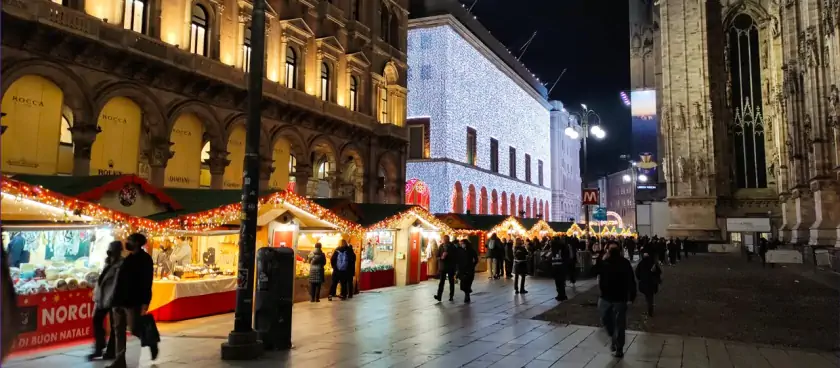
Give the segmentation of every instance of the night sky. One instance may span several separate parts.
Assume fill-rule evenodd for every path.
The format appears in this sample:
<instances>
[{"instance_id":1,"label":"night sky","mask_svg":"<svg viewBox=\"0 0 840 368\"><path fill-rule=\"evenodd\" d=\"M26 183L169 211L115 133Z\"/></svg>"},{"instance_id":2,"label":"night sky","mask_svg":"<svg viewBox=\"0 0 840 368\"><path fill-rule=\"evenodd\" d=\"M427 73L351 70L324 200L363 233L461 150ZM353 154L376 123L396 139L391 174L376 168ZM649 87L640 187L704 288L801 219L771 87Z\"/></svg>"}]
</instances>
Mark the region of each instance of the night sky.
<instances>
[{"instance_id":1,"label":"night sky","mask_svg":"<svg viewBox=\"0 0 840 368\"><path fill-rule=\"evenodd\" d=\"M552 92L549 98L560 100L571 111L579 110L580 103L584 103L600 115L608 137L601 142L591 139L588 148L589 154L588 177L606 174L626 168L627 163L621 160L620 155L630 153L631 120L630 109L623 104L620 98L620 91L628 91L630 85L629 66L628 6L626 1L604 0L480 0L471 11L484 26L517 56L520 47L538 30L537 36L520 60L550 88L565 67L566 72ZM459 0L468 7L475 0Z\"/></svg>"}]
</instances>

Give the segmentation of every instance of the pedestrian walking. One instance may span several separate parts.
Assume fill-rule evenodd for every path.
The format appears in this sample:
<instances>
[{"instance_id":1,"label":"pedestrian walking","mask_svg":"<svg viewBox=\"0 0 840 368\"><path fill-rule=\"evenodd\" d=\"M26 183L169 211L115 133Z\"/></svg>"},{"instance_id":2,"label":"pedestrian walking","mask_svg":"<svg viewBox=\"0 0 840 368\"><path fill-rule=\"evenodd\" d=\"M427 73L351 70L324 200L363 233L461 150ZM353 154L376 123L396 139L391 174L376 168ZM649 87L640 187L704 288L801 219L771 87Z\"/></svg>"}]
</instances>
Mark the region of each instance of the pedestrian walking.
<instances>
[{"instance_id":1,"label":"pedestrian walking","mask_svg":"<svg viewBox=\"0 0 840 368\"><path fill-rule=\"evenodd\" d=\"M688 259L689 255L690 242L687 237L684 237L682 244L684 256L685 259Z\"/></svg>"},{"instance_id":2,"label":"pedestrian walking","mask_svg":"<svg viewBox=\"0 0 840 368\"><path fill-rule=\"evenodd\" d=\"M497 244L493 252L492 251L492 256L495 261L495 268L493 271L495 279L501 279L504 275L505 251L505 241L499 238L496 244Z\"/></svg>"},{"instance_id":3,"label":"pedestrian walking","mask_svg":"<svg viewBox=\"0 0 840 368\"><path fill-rule=\"evenodd\" d=\"M669 262L672 266L676 265L678 256L679 254L679 247L675 240L672 237L667 244L667 247Z\"/></svg>"},{"instance_id":4,"label":"pedestrian walking","mask_svg":"<svg viewBox=\"0 0 840 368\"><path fill-rule=\"evenodd\" d=\"M623 357L623 350L625 341L626 319L628 304L634 301L636 294L635 276L631 263L623 257L619 244L611 241L607 246L607 251L599 260L594 267L599 281L600 297L598 301L598 309L600 313L601 321L612 340L611 349L617 358Z\"/></svg>"},{"instance_id":5,"label":"pedestrian walking","mask_svg":"<svg viewBox=\"0 0 840 368\"><path fill-rule=\"evenodd\" d=\"M504 255L505 265L504 264L506 277L508 279L512 278L514 254L513 250L514 246L513 239L509 238L505 243Z\"/></svg>"},{"instance_id":6,"label":"pedestrian walking","mask_svg":"<svg viewBox=\"0 0 840 368\"><path fill-rule=\"evenodd\" d=\"M565 245L569 248L568 250L570 256L565 263L567 270L567 275L568 279L572 286L572 288L576 288L577 260L578 262L578 252L580 249L580 242L578 238L573 236L573 237L567 239L567 244Z\"/></svg>"},{"instance_id":7,"label":"pedestrian walking","mask_svg":"<svg viewBox=\"0 0 840 368\"><path fill-rule=\"evenodd\" d=\"M655 257L651 256L649 252L644 252L641 259L636 268L635 273L636 278L638 281L638 289L645 297L649 317L653 317L654 313L654 297L661 283L661 277L662 271L660 266Z\"/></svg>"},{"instance_id":8,"label":"pedestrian walking","mask_svg":"<svg viewBox=\"0 0 840 368\"><path fill-rule=\"evenodd\" d=\"M529 292L525 288L525 280L528 273L528 267L529 253L524 244L524 241L520 238L516 238L516 245L513 250L514 254L514 262L513 266L514 278L514 286L516 294L525 294Z\"/></svg>"},{"instance_id":9,"label":"pedestrian walking","mask_svg":"<svg viewBox=\"0 0 840 368\"><path fill-rule=\"evenodd\" d=\"M352 246L347 243L346 240L342 240L342 245L343 243L347 247L350 258L349 259L349 266L348 270L346 274L345 283L346 285L342 285L342 290L346 287L347 293L346 295L348 299L353 298L356 290L355 275L356 277L356 264L357 256Z\"/></svg>"},{"instance_id":10,"label":"pedestrian walking","mask_svg":"<svg viewBox=\"0 0 840 368\"><path fill-rule=\"evenodd\" d=\"M449 235L443 235L443 243L438 255L440 270L440 278L437 293L434 297L436 300L441 301L445 284L448 279L449 282L449 301L454 301L455 283L455 274L457 270L458 262L458 255L459 251L456 245L451 242Z\"/></svg>"},{"instance_id":11,"label":"pedestrian walking","mask_svg":"<svg viewBox=\"0 0 840 368\"><path fill-rule=\"evenodd\" d=\"M309 261L310 267L309 271L310 293L310 302L320 302L320 294L322 285L325 280L325 275L326 255L322 252L322 243L316 243L314 251L309 256Z\"/></svg>"},{"instance_id":12,"label":"pedestrian walking","mask_svg":"<svg viewBox=\"0 0 840 368\"><path fill-rule=\"evenodd\" d=\"M126 368L127 331L131 331L133 335L140 337L142 346L146 346L150 348L152 360L156 359L159 353L158 342L144 338L143 333L147 328L139 322L147 314L152 295L153 269L153 261L151 257L143 248L147 243L146 237L138 233L132 233L126 240L125 248L129 253L122 261L119 270L112 302L116 343L116 359L108 368Z\"/></svg>"},{"instance_id":13,"label":"pedestrian walking","mask_svg":"<svg viewBox=\"0 0 840 368\"><path fill-rule=\"evenodd\" d=\"M489 263L488 271L490 279L498 279L498 274L497 270L499 265L499 261L497 257L498 250L502 248L503 244L496 233L494 233L487 242L487 259Z\"/></svg>"},{"instance_id":14,"label":"pedestrian walking","mask_svg":"<svg viewBox=\"0 0 840 368\"><path fill-rule=\"evenodd\" d=\"M635 240L629 237L627 237L625 241L625 246L627 250L628 255L628 259L632 262L634 259L635 254L637 246Z\"/></svg>"},{"instance_id":15,"label":"pedestrian walking","mask_svg":"<svg viewBox=\"0 0 840 368\"><path fill-rule=\"evenodd\" d=\"M114 320L114 316L111 312L119 271L122 261L122 254L123 246L121 241L114 241L109 244L106 254L105 264L95 286L93 295L94 307L93 324L94 346L93 352L87 357L89 361L99 358L106 360L111 360L115 358L115 329L113 325ZM110 333L106 342L105 319L108 316L111 324Z\"/></svg>"},{"instance_id":16,"label":"pedestrian walking","mask_svg":"<svg viewBox=\"0 0 840 368\"><path fill-rule=\"evenodd\" d=\"M475 275L475 268L479 261L478 253L467 239L462 239L460 242L461 248L458 253L457 261L458 261L457 271L459 275L460 285L460 289L465 293L464 302L467 303L471 302L470 296L472 292L471 288Z\"/></svg>"},{"instance_id":17,"label":"pedestrian walking","mask_svg":"<svg viewBox=\"0 0 840 368\"><path fill-rule=\"evenodd\" d=\"M568 300L565 290L565 281L567 270L567 263L570 257L569 248L560 237L555 237L552 242L551 247L551 254L550 258L552 274L554 278L557 294L555 298L558 301L563 301Z\"/></svg>"},{"instance_id":18,"label":"pedestrian walking","mask_svg":"<svg viewBox=\"0 0 840 368\"><path fill-rule=\"evenodd\" d=\"M333 272L332 277L333 277L328 296L328 300L331 301L333 297L336 297L336 293L339 286L340 286L340 293L339 297L343 300L347 298L348 296L349 283L352 278L351 269L354 269L354 263L352 263L353 254L350 247L345 240L342 239L341 243L332 254L330 261Z\"/></svg>"}]
</instances>

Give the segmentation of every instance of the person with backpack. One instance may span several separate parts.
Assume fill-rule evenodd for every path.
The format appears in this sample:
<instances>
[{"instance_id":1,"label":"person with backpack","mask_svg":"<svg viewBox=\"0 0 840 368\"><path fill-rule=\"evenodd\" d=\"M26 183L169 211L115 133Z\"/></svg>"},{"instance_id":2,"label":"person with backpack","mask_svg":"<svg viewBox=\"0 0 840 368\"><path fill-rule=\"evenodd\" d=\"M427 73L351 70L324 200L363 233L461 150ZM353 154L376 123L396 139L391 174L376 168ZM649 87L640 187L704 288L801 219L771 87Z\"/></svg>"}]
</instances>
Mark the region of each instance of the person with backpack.
<instances>
[{"instance_id":1,"label":"person with backpack","mask_svg":"<svg viewBox=\"0 0 840 368\"><path fill-rule=\"evenodd\" d=\"M443 243L438 253L440 273L440 279L437 293L434 297L437 301L441 301L444 287L447 280L449 281L449 301L454 301L455 283L455 275L457 268L459 251L456 245L451 242L449 235L443 235Z\"/></svg>"},{"instance_id":2,"label":"person with backpack","mask_svg":"<svg viewBox=\"0 0 840 368\"><path fill-rule=\"evenodd\" d=\"M513 258L514 286L516 294L525 294L529 292L525 288L525 279L529 269L528 265L529 253L521 238L516 238L516 244L513 250Z\"/></svg>"},{"instance_id":3,"label":"person with backpack","mask_svg":"<svg viewBox=\"0 0 840 368\"><path fill-rule=\"evenodd\" d=\"M472 291L471 287L474 279L476 266L479 261L479 255L467 239L462 239L460 242L461 247L458 254L458 271L460 282L460 289L464 292L465 296L464 302L468 304L471 302L470 295Z\"/></svg>"},{"instance_id":4,"label":"person with backpack","mask_svg":"<svg viewBox=\"0 0 840 368\"><path fill-rule=\"evenodd\" d=\"M329 302L336 296L337 287L341 284L341 291L340 298L343 300L347 298L348 290L348 281L352 276L350 268L355 266L351 264L351 257L350 248L343 239L341 244L333 253L330 262L333 272L332 276L333 278L328 297Z\"/></svg>"}]
</instances>

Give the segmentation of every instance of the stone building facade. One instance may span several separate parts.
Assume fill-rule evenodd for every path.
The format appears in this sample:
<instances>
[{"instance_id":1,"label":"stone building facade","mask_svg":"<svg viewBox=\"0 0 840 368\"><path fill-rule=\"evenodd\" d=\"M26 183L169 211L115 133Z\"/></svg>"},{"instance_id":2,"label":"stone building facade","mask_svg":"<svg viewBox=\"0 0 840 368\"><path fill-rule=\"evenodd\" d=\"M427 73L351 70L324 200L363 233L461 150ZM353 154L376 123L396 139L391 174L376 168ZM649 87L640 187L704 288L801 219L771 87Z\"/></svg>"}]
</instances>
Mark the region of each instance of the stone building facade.
<instances>
[{"instance_id":1,"label":"stone building facade","mask_svg":"<svg viewBox=\"0 0 840 368\"><path fill-rule=\"evenodd\" d=\"M838 159L840 95L836 84L840 75L840 1L792 0L631 0L631 60L634 88L655 87L658 92L661 146L671 220L668 235L715 241L726 240L726 217L770 217L777 234L786 241L814 245L833 245L838 242L840 207L838 200Z\"/></svg>"},{"instance_id":2,"label":"stone building facade","mask_svg":"<svg viewBox=\"0 0 840 368\"><path fill-rule=\"evenodd\" d=\"M138 174L158 186L181 187L237 188L241 185L248 70L251 56L251 0L7 0L3 2L2 56L3 172L53 175ZM315 197L349 197L356 201L400 203L405 179L406 145L407 0L267 0L266 50L261 143L261 189L294 188L300 194Z\"/></svg>"},{"instance_id":3,"label":"stone building facade","mask_svg":"<svg viewBox=\"0 0 840 368\"><path fill-rule=\"evenodd\" d=\"M551 160L551 189L552 197L550 218L556 221L568 221L572 219L578 222L581 206L581 182L580 163L581 141L576 139L572 139L565 134L565 129L570 126L579 129L580 127L575 116L571 115L560 101L549 101L552 107L550 112Z\"/></svg>"}]
</instances>

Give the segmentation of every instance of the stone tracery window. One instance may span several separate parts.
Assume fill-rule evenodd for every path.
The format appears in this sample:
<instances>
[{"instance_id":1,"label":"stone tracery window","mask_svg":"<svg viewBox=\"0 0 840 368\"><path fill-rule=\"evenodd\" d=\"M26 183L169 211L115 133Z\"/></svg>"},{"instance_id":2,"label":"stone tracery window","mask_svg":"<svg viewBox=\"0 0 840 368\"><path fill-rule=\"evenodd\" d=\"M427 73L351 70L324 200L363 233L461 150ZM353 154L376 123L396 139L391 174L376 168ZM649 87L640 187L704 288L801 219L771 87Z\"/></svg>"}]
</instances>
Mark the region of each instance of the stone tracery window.
<instances>
[{"instance_id":1,"label":"stone tracery window","mask_svg":"<svg viewBox=\"0 0 840 368\"><path fill-rule=\"evenodd\" d=\"M208 13L202 5L194 4L192 10L192 15L190 29L190 52L198 55L207 56L207 47L208 23Z\"/></svg>"},{"instance_id":2,"label":"stone tracery window","mask_svg":"<svg viewBox=\"0 0 840 368\"><path fill-rule=\"evenodd\" d=\"M729 76L731 85L731 102L733 117L730 127L734 160L734 177L737 188L767 188L767 180L765 142L765 128L762 107L761 71L758 26L752 17L743 13L734 17L728 29Z\"/></svg>"},{"instance_id":3,"label":"stone tracery window","mask_svg":"<svg viewBox=\"0 0 840 368\"><path fill-rule=\"evenodd\" d=\"M296 70L298 61L296 52L294 48L288 46L286 54L285 72L286 82L286 86L289 88L296 88L297 76Z\"/></svg>"}]
</instances>

